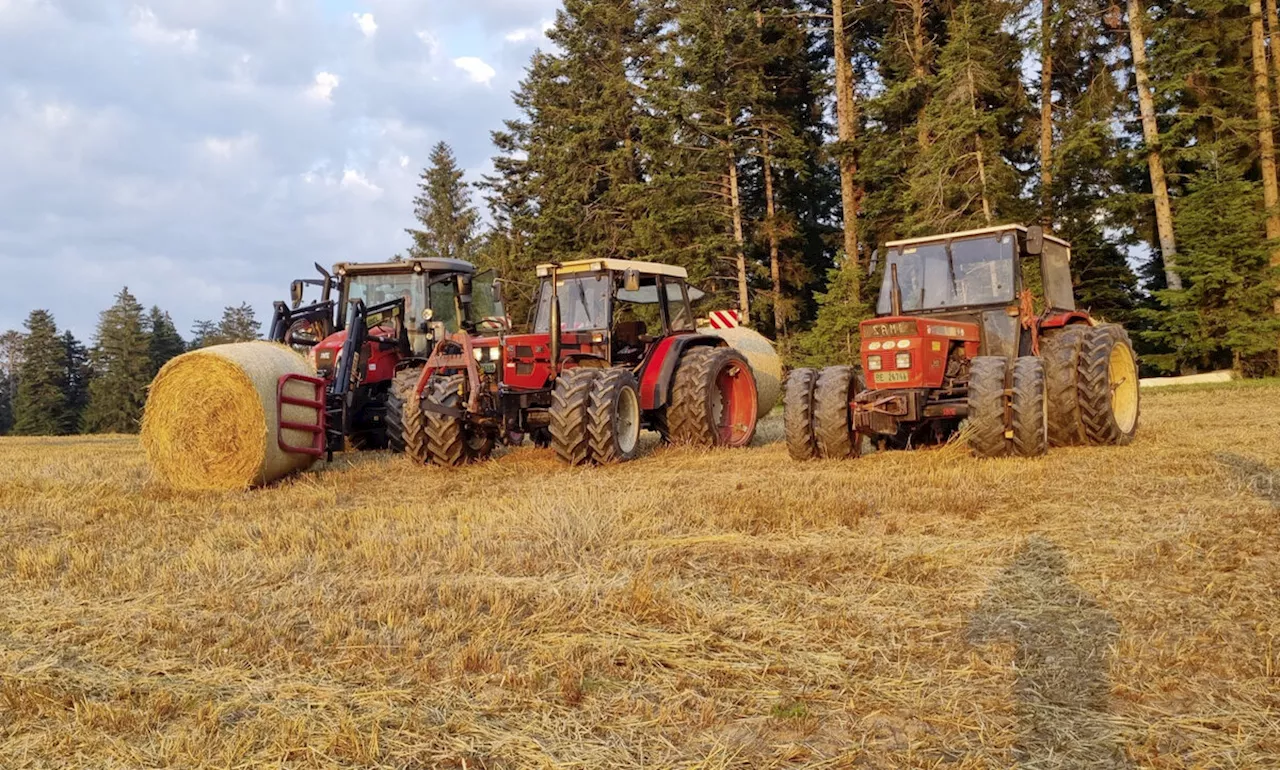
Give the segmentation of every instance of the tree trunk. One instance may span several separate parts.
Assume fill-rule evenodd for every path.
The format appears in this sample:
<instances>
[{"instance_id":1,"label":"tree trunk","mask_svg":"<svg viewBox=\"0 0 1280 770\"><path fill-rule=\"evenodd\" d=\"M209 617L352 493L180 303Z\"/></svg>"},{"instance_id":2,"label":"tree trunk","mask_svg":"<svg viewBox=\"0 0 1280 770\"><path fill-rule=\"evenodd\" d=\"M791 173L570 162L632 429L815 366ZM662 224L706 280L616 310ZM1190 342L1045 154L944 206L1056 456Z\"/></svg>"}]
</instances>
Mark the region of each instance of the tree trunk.
<instances>
[{"instance_id":1,"label":"tree trunk","mask_svg":"<svg viewBox=\"0 0 1280 770\"><path fill-rule=\"evenodd\" d=\"M1041 219L1046 224L1051 224L1053 217L1053 198L1052 193L1053 171L1053 122L1052 87L1053 67L1052 44L1052 0L1042 0L1041 34L1042 38L1041 109L1040 144L1042 214Z\"/></svg>"},{"instance_id":2,"label":"tree trunk","mask_svg":"<svg viewBox=\"0 0 1280 770\"><path fill-rule=\"evenodd\" d=\"M1277 88L1280 88L1280 21L1277 17L1277 0L1265 0L1265 7L1270 36L1270 47L1272 64L1275 70L1276 76Z\"/></svg>"},{"instance_id":3,"label":"tree trunk","mask_svg":"<svg viewBox=\"0 0 1280 770\"><path fill-rule=\"evenodd\" d=\"M786 322L783 304L783 292L781 274L779 237L777 228L776 209L772 163L769 140L765 138L762 142L762 159L766 205L766 227L770 256L770 267L773 295L773 309L775 333L780 337L785 335Z\"/></svg>"},{"instance_id":4,"label":"tree trunk","mask_svg":"<svg viewBox=\"0 0 1280 770\"><path fill-rule=\"evenodd\" d=\"M1280 189L1277 185L1273 122L1270 97L1270 83L1261 0L1250 0L1252 50L1255 93L1255 104L1258 122L1258 138L1265 205L1267 210L1266 229L1268 239L1280 239Z\"/></svg>"},{"instance_id":5,"label":"tree trunk","mask_svg":"<svg viewBox=\"0 0 1280 770\"><path fill-rule=\"evenodd\" d=\"M856 182L857 164L853 146L856 139L857 108L852 63L849 56L844 24L844 0L833 0L833 39L834 45L839 152L843 214L845 259L859 260L858 220L861 198ZM854 285L854 294L859 296L861 287Z\"/></svg>"},{"instance_id":6,"label":"tree trunk","mask_svg":"<svg viewBox=\"0 0 1280 770\"><path fill-rule=\"evenodd\" d=\"M974 137L981 192L981 203L985 221L989 227L993 222L993 215L992 206L988 194L984 143L980 132L975 132ZM978 115L976 87L972 65L970 64L967 74L968 85L970 93L972 111L975 117Z\"/></svg>"},{"instance_id":7,"label":"tree trunk","mask_svg":"<svg viewBox=\"0 0 1280 770\"><path fill-rule=\"evenodd\" d=\"M1148 151L1148 161L1155 205L1158 234L1168 288L1172 290L1181 290L1183 286L1181 278L1177 271L1177 251L1171 205L1160 148L1160 139L1153 98L1148 72L1145 35L1143 28L1145 13L1141 0L1128 0L1129 25L1134 67L1144 138Z\"/></svg>"},{"instance_id":8,"label":"tree trunk","mask_svg":"<svg viewBox=\"0 0 1280 770\"><path fill-rule=\"evenodd\" d=\"M918 82L922 82L928 77L928 63L926 58L925 49L926 44L924 27L925 15L925 0L911 0L913 23L912 35L913 41L912 60L914 76ZM921 104L917 114L917 143L920 150L924 150L929 144L927 124L924 118L925 105Z\"/></svg>"},{"instance_id":9,"label":"tree trunk","mask_svg":"<svg viewBox=\"0 0 1280 770\"><path fill-rule=\"evenodd\" d=\"M739 296L739 308L743 325L750 325L750 302L748 278L745 253L745 241L737 159L731 140L726 143L728 150L728 179L734 240L736 248L736 260ZM729 119L728 124L733 125Z\"/></svg>"}]
</instances>

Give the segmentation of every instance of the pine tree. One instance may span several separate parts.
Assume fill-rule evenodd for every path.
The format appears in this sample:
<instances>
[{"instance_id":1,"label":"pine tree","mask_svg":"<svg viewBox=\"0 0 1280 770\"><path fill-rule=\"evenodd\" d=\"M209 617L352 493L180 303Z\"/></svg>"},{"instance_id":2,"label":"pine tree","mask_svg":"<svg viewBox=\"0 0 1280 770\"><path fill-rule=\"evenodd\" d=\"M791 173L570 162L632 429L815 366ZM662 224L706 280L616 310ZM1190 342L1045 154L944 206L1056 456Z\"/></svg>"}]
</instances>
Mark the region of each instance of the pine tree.
<instances>
[{"instance_id":1,"label":"pine tree","mask_svg":"<svg viewBox=\"0 0 1280 770\"><path fill-rule=\"evenodd\" d=\"M209 347L223 343L219 336L218 325L210 320L197 320L192 326L190 349L195 350Z\"/></svg>"},{"instance_id":2,"label":"pine tree","mask_svg":"<svg viewBox=\"0 0 1280 770\"><path fill-rule=\"evenodd\" d=\"M92 370L89 351L68 329L62 336L64 374L63 378L67 408L61 427L61 433L68 435L79 433L82 428L84 413L89 401L89 388L92 377Z\"/></svg>"},{"instance_id":3,"label":"pine tree","mask_svg":"<svg viewBox=\"0 0 1280 770\"><path fill-rule=\"evenodd\" d=\"M21 361L18 368L18 384L14 404L15 419L13 434L28 436L52 436L62 433L67 411L64 357L64 351L53 316L46 310L31 311L25 324L27 330L21 350Z\"/></svg>"},{"instance_id":4,"label":"pine tree","mask_svg":"<svg viewBox=\"0 0 1280 770\"><path fill-rule=\"evenodd\" d=\"M407 230L414 240L410 253L415 258L442 258L470 260L475 249L478 215L471 203L470 189L448 143L440 142L433 149L428 167L423 171L419 186L420 194L415 199L415 212L420 228Z\"/></svg>"},{"instance_id":5,"label":"pine tree","mask_svg":"<svg viewBox=\"0 0 1280 770\"><path fill-rule=\"evenodd\" d=\"M14 402L16 396L19 372L21 365L24 336L21 332L10 330L0 334L0 435L5 435L13 430L15 417Z\"/></svg>"},{"instance_id":6,"label":"pine tree","mask_svg":"<svg viewBox=\"0 0 1280 770\"><path fill-rule=\"evenodd\" d=\"M1269 248L1263 236L1266 215L1259 183L1245 180L1228 168L1207 168L1196 175L1180 205L1175 225L1180 237L1179 267L1185 289L1158 291L1159 308L1145 311L1154 328L1145 334L1151 341L1173 352L1147 359L1167 371L1232 367L1256 373L1270 367L1280 323L1270 312L1275 295L1276 270L1270 266Z\"/></svg>"},{"instance_id":7,"label":"pine tree","mask_svg":"<svg viewBox=\"0 0 1280 770\"><path fill-rule=\"evenodd\" d=\"M865 283L860 262L851 259L829 273L828 291L817 296L818 311L816 320L812 329L799 337L793 349L788 351L788 357L795 365L814 366L844 365L853 364L859 360L860 340L860 323L874 314L872 305L864 299L861 292Z\"/></svg>"},{"instance_id":8,"label":"pine tree","mask_svg":"<svg viewBox=\"0 0 1280 770\"><path fill-rule=\"evenodd\" d=\"M907 193L907 229L914 234L933 234L1021 219L1026 207L1020 204L1021 174L1014 161L1020 129L1028 110L1021 79L1021 43L1005 29L1012 7L982 0L960 0L951 7L947 28L948 36L939 53L938 70L931 84L933 94L922 115L920 129L928 138L912 171Z\"/></svg>"},{"instance_id":9,"label":"pine tree","mask_svg":"<svg viewBox=\"0 0 1280 770\"><path fill-rule=\"evenodd\" d=\"M101 314L91 355L95 376L89 387L90 396L84 419L85 431L92 433L132 433L137 431L146 397L146 389L150 381L151 363L148 337L144 327L143 308L126 287L117 295L115 304Z\"/></svg>"},{"instance_id":10,"label":"pine tree","mask_svg":"<svg viewBox=\"0 0 1280 770\"><path fill-rule=\"evenodd\" d=\"M145 327L149 342L150 371L152 378L171 359L185 352L186 346L169 314L154 305L147 315Z\"/></svg>"},{"instance_id":11,"label":"pine tree","mask_svg":"<svg viewBox=\"0 0 1280 770\"><path fill-rule=\"evenodd\" d=\"M216 342L206 341L205 347L211 344L225 344L254 341L261 339L261 323L257 321L254 309L246 302L237 307L227 307L219 324L215 336Z\"/></svg>"}]
</instances>

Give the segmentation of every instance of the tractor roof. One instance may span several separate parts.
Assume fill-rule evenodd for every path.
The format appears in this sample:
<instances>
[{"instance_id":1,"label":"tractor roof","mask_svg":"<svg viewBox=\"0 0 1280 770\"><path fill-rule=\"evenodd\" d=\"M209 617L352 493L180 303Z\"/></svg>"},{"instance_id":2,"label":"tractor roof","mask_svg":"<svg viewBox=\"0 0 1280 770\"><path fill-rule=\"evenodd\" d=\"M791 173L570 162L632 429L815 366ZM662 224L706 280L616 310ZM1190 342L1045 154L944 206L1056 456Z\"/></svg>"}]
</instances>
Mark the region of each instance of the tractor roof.
<instances>
[{"instance_id":1,"label":"tractor roof","mask_svg":"<svg viewBox=\"0 0 1280 770\"><path fill-rule=\"evenodd\" d=\"M683 279L688 279L688 273L685 268L666 264L647 262L612 259L594 259L573 261L560 264L557 269L558 273L565 274L590 272L635 270L642 275L658 275ZM536 274L540 277L548 277L555 266L548 264L538 266Z\"/></svg>"},{"instance_id":2,"label":"tractor roof","mask_svg":"<svg viewBox=\"0 0 1280 770\"><path fill-rule=\"evenodd\" d=\"M991 234L996 234L1011 231L1027 232L1027 228L1022 225L1010 224L973 230L888 242L885 247L889 248L936 243L956 239L974 237ZM1046 233L1045 239L1070 248L1069 242Z\"/></svg>"},{"instance_id":3,"label":"tractor roof","mask_svg":"<svg viewBox=\"0 0 1280 770\"><path fill-rule=\"evenodd\" d=\"M453 273L476 274L476 267L471 263L463 260L431 258L433 259L412 259L381 263L339 263L333 267L336 275L391 275L421 273Z\"/></svg>"}]
</instances>

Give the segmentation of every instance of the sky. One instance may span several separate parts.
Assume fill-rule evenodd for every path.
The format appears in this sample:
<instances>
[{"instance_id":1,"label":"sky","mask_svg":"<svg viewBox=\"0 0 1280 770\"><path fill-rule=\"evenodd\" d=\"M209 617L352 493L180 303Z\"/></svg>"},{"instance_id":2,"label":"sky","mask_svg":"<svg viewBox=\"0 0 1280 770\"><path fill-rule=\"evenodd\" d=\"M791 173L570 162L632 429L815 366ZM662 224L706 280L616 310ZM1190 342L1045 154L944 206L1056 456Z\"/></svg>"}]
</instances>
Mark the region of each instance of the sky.
<instances>
[{"instance_id":1,"label":"sky","mask_svg":"<svg viewBox=\"0 0 1280 770\"><path fill-rule=\"evenodd\" d=\"M0 0L0 330L20 327L30 309L49 309L62 327L90 341L99 316L124 285L145 305L167 309L185 334L196 319L218 318L224 306L250 302L266 326L274 299L286 299L292 278L314 276L313 262L384 261L407 248L415 187L432 145L443 140L452 145L471 182L487 171L493 152L488 133L516 114L510 98L561 3L557 0L8 0Z\"/></svg>"}]
</instances>

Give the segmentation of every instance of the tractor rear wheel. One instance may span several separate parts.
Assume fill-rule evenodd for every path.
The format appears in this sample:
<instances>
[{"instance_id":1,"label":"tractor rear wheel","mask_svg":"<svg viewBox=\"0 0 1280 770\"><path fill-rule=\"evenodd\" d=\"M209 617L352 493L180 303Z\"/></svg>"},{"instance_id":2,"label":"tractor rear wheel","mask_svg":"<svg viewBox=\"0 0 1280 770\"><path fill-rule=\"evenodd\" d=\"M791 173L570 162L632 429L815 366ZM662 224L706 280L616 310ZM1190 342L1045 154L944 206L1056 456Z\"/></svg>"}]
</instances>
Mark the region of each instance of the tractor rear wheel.
<instances>
[{"instance_id":1,"label":"tractor rear wheel","mask_svg":"<svg viewBox=\"0 0 1280 770\"><path fill-rule=\"evenodd\" d=\"M457 467L488 458L494 447L493 438L477 431L463 418L425 410L426 446L432 462L447 467ZM467 381L465 374L443 377L433 377L429 383L426 398L432 405L454 410L465 409L464 393Z\"/></svg>"},{"instance_id":2,"label":"tractor rear wheel","mask_svg":"<svg viewBox=\"0 0 1280 770\"><path fill-rule=\"evenodd\" d=\"M698 347L686 352L680 361L676 372L668 418L672 440L677 443L697 446L739 448L749 445L755 434L758 420L758 397L754 375L745 357L733 348Z\"/></svg>"},{"instance_id":3,"label":"tractor rear wheel","mask_svg":"<svg viewBox=\"0 0 1280 770\"><path fill-rule=\"evenodd\" d=\"M1080 411L1086 437L1093 443L1103 445L1128 445L1135 437L1140 417L1140 386L1137 360L1128 333L1121 327L1112 323L1092 328L1081 349L1079 367L1079 387Z\"/></svg>"},{"instance_id":4,"label":"tractor rear wheel","mask_svg":"<svg viewBox=\"0 0 1280 770\"><path fill-rule=\"evenodd\" d=\"M1044 362L1038 357L1029 356L1019 358L1013 363L1011 406L1012 451L1020 457L1040 457L1048 453L1048 419Z\"/></svg>"},{"instance_id":5,"label":"tractor rear wheel","mask_svg":"<svg viewBox=\"0 0 1280 770\"><path fill-rule=\"evenodd\" d=\"M630 461L638 454L641 421L641 413L638 383L633 373L624 369L607 370L596 379L591 390L589 416L590 450L595 463L612 464Z\"/></svg>"},{"instance_id":6,"label":"tractor rear wheel","mask_svg":"<svg viewBox=\"0 0 1280 770\"><path fill-rule=\"evenodd\" d=\"M405 408L408 401L412 399L412 393L422 372L421 368L405 369L397 374L391 385L387 398L386 408L385 427L388 448L394 453L402 455L406 451L405 428Z\"/></svg>"},{"instance_id":7,"label":"tractor rear wheel","mask_svg":"<svg viewBox=\"0 0 1280 770\"><path fill-rule=\"evenodd\" d=\"M814 409L815 388L819 374L817 370L809 368L792 370L786 380L784 394L784 422L786 441L789 455L793 460L800 461L814 460L819 456L817 438L815 430Z\"/></svg>"},{"instance_id":8,"label":"tractor rear wheel","mask_svg":"<svg viewBox=\"0 0 1280 770\"><path fill-rule=\"evenodd\" d=\"M1079 372L1080 354L1083 344L1094 328L1086 325L1073 325L1047 335L1042 347L1045 371L1048 407L1049 435L1050 444L1057 447L1080 445L1087 442L1080 411L1079 388Z\"/></svg>"},{"instance_id":9,"label":"tractor rear wheel","mask_svg":"<svg viewBox=\"0 0 1280 770\"><path fill-rule=\"evenodd\" d=\"M1008 362L1004 357L976 357L971 362L969 389L968 443L972 452L978 457L991 458L1007 456L1010 449L1010 442L1006 437L1005 412L1005 393Z\"/></svg>"},{"instance_id":10,"label":"tractor rear wheel","mask_svg":"<svg viewBox=\"0 0 1280 770\"><path fill-rule=\"evenodd\" d=\"M550 425L551 443L557 454L565 462L574 466L586 465L592 458L589 424L589 416L592 389L596 379L600 376L602 370L591 368L565 370L557 379L553 392L550 414Z\"/></svg>"},{"instance_id":11,"label":"tractor rear wheel","mask_svg":"<svg viewBox=\"0 0 1280 770\"><path fill-rule=\"evenodd\" d=\"M425 413L421 410L420 401L410 389L407 398L404 402L402 415L403 425L402 433L404 444L404 454L414 463L418 465L427 465L431 463L431 457L428 448L426 421ZM424 392L424 397L430 393Z\"/></svg>"},{"instance_id":12,"label":"tractor rear wheel","mask_svg":"<svg viewBox=\"0 0 1280 770\"><path fill-rule=\"evenodd\" d=\"M829 459L857 458L861 456L861 438L853 428L850 403L863 388L862 376L856 368L851 366L837 366L822 370L816 384L814 400L814 421L818 447L822 457Z\"/></svg>"}]
</instances>

